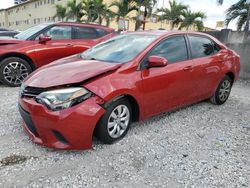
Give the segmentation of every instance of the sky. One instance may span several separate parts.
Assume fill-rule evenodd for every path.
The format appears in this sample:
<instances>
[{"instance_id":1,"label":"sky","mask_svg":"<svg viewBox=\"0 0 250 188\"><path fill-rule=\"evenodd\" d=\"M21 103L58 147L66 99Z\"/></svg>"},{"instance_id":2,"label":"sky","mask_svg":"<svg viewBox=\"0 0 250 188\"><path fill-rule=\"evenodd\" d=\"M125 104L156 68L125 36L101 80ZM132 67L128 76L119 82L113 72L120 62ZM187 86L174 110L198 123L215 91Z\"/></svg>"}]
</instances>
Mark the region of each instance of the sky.
<instances>
[{"instance_id":1,"label":"sky","mask_svg":"<svg viewBox=\"0 0 250 188\"><path fill-rule=\"evenodd\" d=\"M224 0L224 4L222 6L218 6L216 0L178 0L176 1L181 2L184 4L189 5L190 9L194 11L201 11L205 13L206 13L207 17L205 21L204 19L204 25L208 27L215 28L216 24L216 21L224 21L225 19L225 13L226 9L230 7L230 5L231 5L237 2L239 0ZM0 9L9 7L13 5L14 0L0 0ZM158 2L157 6L160 7L164 6L164 7L168 6L168 1L170 0L158 0ZM228 28L232 29L236 29L235 22L232 22L229 26Z\"/></svg>"},{"instance_id":2,"label":"sky","mask_svg":"<svg viewBox=\"0 0 250 188\"><path fill-rule=\"evenodd\" d=\"M13 5L14 4L14 0L0 0L0 9L7 8Z\"/></svg>"},{"instance_id":3,"label":"sky","mask_svg":"<svg viewBox=\"0 0 250 188\"><path fill-rule=\"evenodd\" d=\"M192 11L201 11L205 13L207 17L204 21L204 25L211 28L215 28L216 26L216 22L219 21L224 21L225 19L225 11L233 4L239 1L240 0L224 0L224 1L223 5L220 6L218 5L216 0L177 0L177 2L180 2L189 6ZM161 6L167 7L169 3L167 2L170 0L158 0L158 7L163 7ZM236 29L235 21L231 23L230 23L228 27L228 28L232 29Z\"/></svg>"}]
</instances>

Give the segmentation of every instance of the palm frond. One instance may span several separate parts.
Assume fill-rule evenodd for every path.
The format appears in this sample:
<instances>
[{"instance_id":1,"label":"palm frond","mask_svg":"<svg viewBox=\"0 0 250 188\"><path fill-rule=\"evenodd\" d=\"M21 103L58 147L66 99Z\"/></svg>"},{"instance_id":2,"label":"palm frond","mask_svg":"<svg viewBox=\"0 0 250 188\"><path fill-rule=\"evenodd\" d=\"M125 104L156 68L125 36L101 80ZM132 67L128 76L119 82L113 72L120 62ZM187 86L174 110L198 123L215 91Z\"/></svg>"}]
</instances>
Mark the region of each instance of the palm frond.
<instances>
[{"instance_id":1,"label":"palm frond","mask_svg":"<svg viewBox=\"0 0 250 188\"><path fill-rule=\"evenodd\" d=\"M238 2L229 7L226 11L226 17L225 22L226 26L228 26L230 22L236 19L238 19L237 22L237 30L241 30L246 23L248 19L247 16L249 11L250 2L249 4L247 0L239 0Z\"/></svg>"}]
</instances>

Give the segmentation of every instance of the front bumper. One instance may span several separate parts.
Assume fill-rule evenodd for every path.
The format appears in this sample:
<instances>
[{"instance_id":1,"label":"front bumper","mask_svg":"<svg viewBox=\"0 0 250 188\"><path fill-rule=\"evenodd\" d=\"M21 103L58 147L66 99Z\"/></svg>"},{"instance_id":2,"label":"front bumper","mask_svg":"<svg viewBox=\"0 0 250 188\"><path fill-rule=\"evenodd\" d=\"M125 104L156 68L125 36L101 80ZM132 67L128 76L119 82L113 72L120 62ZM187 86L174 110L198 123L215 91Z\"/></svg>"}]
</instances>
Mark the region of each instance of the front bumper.
<instances>
[{"instance_id":1,"label":"front bumper","mask_svg":"<svg viewBox=\"0 0 250 188\"><path fill-rule=\"evenodd\" d=\"M44 105L38 103L32 98L19 98L19 110L22 117L24 121L22 126L29 136L32 141L37 144L52 148L61 149L70 149L74 150L91 149L92 147L92 140L94 129L99 120L105 111L102 107L97 104L95 97L91 97L85 101L73 107L59 111L51 111L47 109Z\"/></svg>"}]
</instances>

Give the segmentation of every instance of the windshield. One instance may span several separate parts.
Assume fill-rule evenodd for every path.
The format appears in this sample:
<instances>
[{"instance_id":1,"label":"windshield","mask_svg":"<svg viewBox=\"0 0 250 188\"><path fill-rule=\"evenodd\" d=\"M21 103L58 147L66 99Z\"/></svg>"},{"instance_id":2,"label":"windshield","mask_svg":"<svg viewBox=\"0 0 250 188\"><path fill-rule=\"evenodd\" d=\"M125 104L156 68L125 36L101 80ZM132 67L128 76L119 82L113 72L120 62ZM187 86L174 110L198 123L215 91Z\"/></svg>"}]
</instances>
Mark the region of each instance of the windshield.
<instances>
[{"instance_id":1,"label":"windshield","mask_svg":"<svg viewBox=\"0 0 250 188\"><path fill-rule=\"evenodd\" d=\"M36 26L35 26L28 29L16 35L15 36L14 38L22 40L26 40L41 30L48 26L48 24L41 24Z\"/></svg>"},{"instance_id":2,"label":"windshield","mask_svg":"<svg viewBox=\"0 0 250 188\"><path fill-rule=\"evenodd\" d=\"M152 42L158 37L156 36L152 36L148 35L148 36L132 34L125 34L110 39L104 42L99 44L88 50L82 53L81 56L85 59L94 60L105 61L115 63L125 63L132 60L133 59L140 53Z\"/></svg>"}]
</instances>

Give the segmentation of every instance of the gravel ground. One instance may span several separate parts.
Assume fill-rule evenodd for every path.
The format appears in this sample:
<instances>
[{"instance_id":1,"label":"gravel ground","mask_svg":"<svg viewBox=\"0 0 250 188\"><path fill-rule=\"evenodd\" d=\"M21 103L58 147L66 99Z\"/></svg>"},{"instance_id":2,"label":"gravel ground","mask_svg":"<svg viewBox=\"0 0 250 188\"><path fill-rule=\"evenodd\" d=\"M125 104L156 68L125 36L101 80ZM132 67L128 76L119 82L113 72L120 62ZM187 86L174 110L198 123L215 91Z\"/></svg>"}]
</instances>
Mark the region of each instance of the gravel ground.
<instances>
[{"instance_id":1,"label":"gravel ground","mask_svg":"<svg viewBox=\"0 0 250 188\"><path fill-rule=\"evenodd\" d=\"M206 101L170 113L166 113L139 123L133 124L127 136L118 143L111 145L104 145L95 140L93 150L85 151L60 151L44 148L33 144L21 128L21 120L17 108L17 98L18 88L9 88L0 86L0 162L0 187L108 187L250 187L250 83L245 81L239 81L234 87L227 103L221 106L215 106Z\"/></svg>"}]
</instances>

